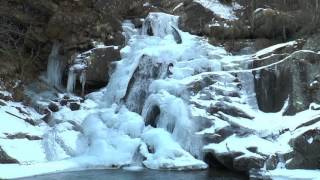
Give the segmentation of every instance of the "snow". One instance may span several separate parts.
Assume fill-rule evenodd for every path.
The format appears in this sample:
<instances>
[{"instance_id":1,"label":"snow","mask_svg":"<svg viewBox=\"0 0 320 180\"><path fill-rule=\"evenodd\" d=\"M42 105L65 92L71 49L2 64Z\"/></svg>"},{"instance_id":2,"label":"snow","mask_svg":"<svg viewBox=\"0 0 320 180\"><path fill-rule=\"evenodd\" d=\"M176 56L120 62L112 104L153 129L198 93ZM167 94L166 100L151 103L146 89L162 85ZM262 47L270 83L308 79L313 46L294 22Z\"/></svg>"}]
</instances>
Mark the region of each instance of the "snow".
<instances>
[{"instance_id":1,"label":"snow","mask_svg":"<svg viewBox=\"0 0 320 180\"><path fill-rule=\"evenodd\" d=\"M197 2L203 6L209 9L214 13L222 18L229 20L234 20L238 19L235 14L234 10L237 10L243 8L237 3L233 3L231 6L225 5L219 2L219 0L195 0L193 1Z\"/></svg>"},{"instance_id":2,"label":"snow","mask_svg":"<svg viewBox=\"0 0 320 180\"><path fill-rule=\"evenodd\" d=\"M309 144L312 144L313 142L313 138L312 137L307 140Z\"/></svg>"},{"instance_id":3,"label":"snow","mask_svg":"<svg viewBox=\"0 0 320 180\"><path fill-rule=\"evenodd\" d=\"M289 46L293 46L297 44L297 42L295 41L291 41L289 42L283 43L274 45L267 48L261 50L257 52L256 52L255 56L257 57L261 57L269 54L279 49Z\"/></svg>"},{"instance_id":4,"label":"snow","mask_svg":"<svg viewBox=\"0 0 320 180\"><path fill-rule=\"evenodd\" d=\"M161 128L150 128L152 127L146 129L142 136L143 141L146 143L141 145L140 149L142 153L146 158L146 160L142 162L145 166L151 169L176 169L180 170L191 169L204 169L208 166L202 161L196 159L187 152L181 148L179 144L173 140L171 136L168 132ZM150 150L155 152L150 154L148 149L152 149Z\"/></svg>"},{"instance_id":5,"label":"snow","mask_svg":"<svg viewBox=\"0 0 320 180\"><path fill-rule=\"evenodd\" d=\"M41 137L43 133L41 127L35 127L21 119L31 118L29 119L35 119L39 118L39 114L35 113L35 111L30 108L24 108L23 104L12 102L7 102L7 106L0 106L0 137L1 137L5 136L5 132L7 134L12 134L23 133L36 136L40 136ZM29 114L21 114L18 110L17 108L20 108ZM11 115L13 114L17 116L15 116Z\"/></svg>"},{"instance_id":6,"label":"snow","mask_svg":"<svg viewBox=\"0 0 320 180\"><path fill-rule=\"evenodd\" d=\"M0 90L0 94L1 94L6 97L11 97L12 95L10 92L6 91Z\"/></svg>"},{"instance_id":7,"label":"snow","mask_svg":"<svg viewBox=\"0 0 320 180\"><path fill-rule=\"evenodd\" d=\"M41 162L45 162L47 161L44 150L43 149L41 140L36 140L32 141L25 139L0 139L1 148L11 157L13 157L21 163L24 164L37 163Z\"/></svg>"},{"instance_id":8,"label":"snow","mask_svg":"<svg viewBox=\"0 0 320 180\"><path fill-rule=\"evenodd\" d=\"M304 180L306 179L311 180L315 180L319 179L320 175L320 171L318 170L307 170L301 169L293 170L281 169L277 169L275 170L269 171L264 174L267 176L268 176L273 179L278 180L291 180L289 179L296 180Z\"/></svg>"},{"instance_id":9,"label":"snow","mask_svg":"<svg viewBox=\"0 0 320 180\"><path fill-rule=\"evenodd\" d=\"M184 3L180 3L175 7L174 7L172 11L174 12L178 9L184 5Z\"/></svg>"}]
</instances>

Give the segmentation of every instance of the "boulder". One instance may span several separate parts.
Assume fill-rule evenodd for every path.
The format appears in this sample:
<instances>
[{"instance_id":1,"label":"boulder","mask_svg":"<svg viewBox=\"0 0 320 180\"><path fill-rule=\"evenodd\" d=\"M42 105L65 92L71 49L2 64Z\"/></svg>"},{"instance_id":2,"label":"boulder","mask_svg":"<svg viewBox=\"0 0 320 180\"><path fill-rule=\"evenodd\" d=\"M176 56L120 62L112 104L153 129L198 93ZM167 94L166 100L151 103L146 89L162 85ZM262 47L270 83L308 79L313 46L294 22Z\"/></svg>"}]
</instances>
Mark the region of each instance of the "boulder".
<instances>
[{"instance_id":1,"label":"boulder","mask_svg":"<svg viewBox=\"0 0 320 180\"><path fill-rule=\"evenodd\" d=\"M224 153L214 153L215 158L225 167L232 170L237 170L234 166L234 160L238 157L239 157L245 153L242 152L228 152Z\"/></svg>"},{"instance_id":2,"label":"boulder","mask_svg":"<svg viewBox=\"0 0 320 180\"><path fill-rule=\"evenodd\" d=\"M266 169L268 170L272 170L276 169L279 162L277 155L270 155L266 161L265 164L266 162Z\"/></svg>"},{"instance_id":3,"label":"boulder","mask_svg":"<svg viewBox=\"0 0 320 180\"><path fill-rule=\"evenodd\" d=\"M80 109L80 104L78 103L72 102L72 104L71 102L69 106L72 111L75 111Z\"/></svg>"},{"instance_id":4,"label":"boulder","mask_svg":"<svg viewBox=\"0 0 320 180\"><path fill-rule=\"evenodd\" d=\"M0 164L8 164L19 163L17 160L7 155L7 154L1 147L0 145Z\"/></svg>"},{"instance_id":5,"label":"boulder","mask_svg":"<svg viewBox=\"0 0 320 180\"><path fill-rule=\"evenodd\" d=\"M86 83L90 85L96 85L100 84L104 86L107 83L108 79L109 65L110 67L111 62L116 61L121 59L120 52L118 48L116 47L107 47L105 48L100 48L94 49L92 50L92 54L90 59L90 63L86 71Z\"/></svg>"},{"instance_id":6,"label":"boulder","mask_svg":"<svg viewBox=\"0 0 320 180\"><path fill-rule=\"evenodd\" d=\"M50 105L49 103L48 107L52 112L56 112L59 111L60 108L58 104L54 102L50 102Z\"/></svg>"},{"instance_id":7,"label":"boulder","mask_svg":"<svg viewBox=\"0 0 320 180\"><path fill-rule=\"evenodd\" d=\"M255 37L268 38L274 38L281 37L285 40L294 32L297 30L297 26L293 17L288 14L287 13L272 9L268 8L266 9L260 8L256 10L255 10L252 16L253 28L253 33Z\"/></svg>"},{"instance_id":8,"label":"boulder","mask_svg":"<svg viewBox=\"0 0 320 180\"><path fill-rule=\"evenodd\" d=\"M241 156L236 158L235 158L233 162L233 168L237 170L238 171L243 171L248 172L252 169L261 169L264 165L265 159L261 157L255 157L253 156L249 157L245 156Z\"/></svg>"},{"instance_id":9,"label":"boulder","mask_svg":"<svg viewBox=\"0 0 320 180\"><path fill-rule=\"evenodd\" d=\"M319 169L320 167L320 161L319 163L320 156L319 151L320 153L320 130L318 129L310 129L297 137L293 139L291 139L289 144L292 146L293 150L293 157L285 166L289 169Z\"/></svg>"},{"instance_id":10,"label":"boulder","mask_svg":"<svg viewBox=\"0 0 320 180\"><path fill-rule=\"evenodd\" d=\"M90 50L74 56L73 61L69 69L67 89L70 92L78 92L77 79L79 78L81 85L81 95L84 95L85 92L91 92L98 89L103 87L107 84L112 62L116 61L121 59L120 52L118 46L112 46L96 45L96 47Z\"/></svg>"},{"instance_id":11,"label":"boulder","mask_svg":"<svg viewBox=\"0 0 320 180\"><path fill-rule=\"evenodd\" d=\"M184 3L183 7L176 13L180 16L179 23L179 27L181 30L189 32L193 34L203 35L205 30L206 26L211 23L214 16L213 12L199 4L199 3L194 2L190 2L188 3Z\"/></svg>"},{"instance_id":12,"label":"boulder","mask_svg":"<svg viewBox=\"0 0 320 180\"><path fill-rule=\"evenodd\" d=\"M248 114L244 111L240 109L235 106L233 106L230 104L224 103L226 102L221 101L211 105L207 110L208 113L213 114L218 113L220 111L226 114L230 115L234 117L240 117L250 119L254 119L254 117Z\"/></svg>"}]
</instances>

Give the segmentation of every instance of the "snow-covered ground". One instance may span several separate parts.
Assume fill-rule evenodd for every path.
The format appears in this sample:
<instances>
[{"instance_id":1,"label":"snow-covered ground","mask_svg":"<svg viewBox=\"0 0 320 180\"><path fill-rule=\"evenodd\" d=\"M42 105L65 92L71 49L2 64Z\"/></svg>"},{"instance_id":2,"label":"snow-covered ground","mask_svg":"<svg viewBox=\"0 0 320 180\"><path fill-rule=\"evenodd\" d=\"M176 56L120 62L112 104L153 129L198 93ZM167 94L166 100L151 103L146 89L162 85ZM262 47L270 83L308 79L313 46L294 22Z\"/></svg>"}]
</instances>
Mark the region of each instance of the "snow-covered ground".
<instances>
[{"instance_id":1,"label":"snow-covered ground","mask_svg":"<svg viewBox=\"0 0 320 180\"><path fill-rule=\"evenodd\" d=\"M203 6L209 9L214 13L220 17L229 20L236 20L237 18L237 16L235 14L234 10L237 10L243 8L237 3L232 3L231 5L227 5L223 4L217 0L194 0L194 1L199 3Z\"/></svg>"},{"instance_id":2,"label":"snow-covered ground","mask_svg":"<svg viewBox=\"0 0 320 180\"><path fill-rule=\"evenodd\" d=\"M318 116L318 111L308 110L300 113L293 117L283 117L282 112L274 113L263 113L258 110L252 83L253 75L246 67L246 61L252 56L231 56L223 48L210 45L205 39L180 31L177 27L178 17L161 13L152 13L145 19L142 29L136 29L128 20L123 23L127 45L121 50L122 60L118 62L115 70L111 76L108 86L96 92L89 94L81 105L80 110L72 111L65 106L53 115L49 125L40 121L33 126L22 120L27 117L34 119L41 119L40 115L18 103L9 102L6 106L0 106L0 147L11 156L22 164L0 165L0 178L14 178L56 172L96 168L124 168L142 166L152 169L172 169L183 170L204 169L208 167L203 161L203 153L210 151L221 153L232 151L239 151L243 153L242 157L256 157L260 158L264 155L268 155L288 152L292 150L288 143L291 138L295 137L308 130L310 127L296 128L305 122ZM203 136L218 136L216 132L230 126L237 126L244 130L247 135L239 136L235 134L228 137L219 143L207 142L202 141ZM234 15L232 10L213 0L211 6L217 14L217 8L224 10L219 14L226 18L232 19ZM38 140L18 139L8 139L8 134L22 133L38 137ZM24 116L15 106L20 107L29 112L29 116ZM270 176L278 177L280 173L276 170L270 172ZM272 52L272 48L258 52L258 55ZM248 150L249 147L257 147L257 153ZM291 42L278 47L295 44ZM231 109L236 114L231 114L227 109ZM312 127L319 127L317 122ZM281 133L285 129L289 130Z\"/></svg>"}]
</instances>

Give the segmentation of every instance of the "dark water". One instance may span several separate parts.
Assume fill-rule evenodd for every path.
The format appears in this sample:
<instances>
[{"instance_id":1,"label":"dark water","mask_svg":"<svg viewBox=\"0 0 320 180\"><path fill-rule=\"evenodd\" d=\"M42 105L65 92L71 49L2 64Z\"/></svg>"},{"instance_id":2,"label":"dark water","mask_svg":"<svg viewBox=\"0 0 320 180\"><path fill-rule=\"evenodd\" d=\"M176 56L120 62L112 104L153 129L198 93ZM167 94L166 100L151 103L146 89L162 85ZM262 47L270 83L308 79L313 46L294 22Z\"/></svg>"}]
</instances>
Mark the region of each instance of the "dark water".
<instances>
[{"instance_id":1,"label":"dark water","mask_svg":"<svg viewBox=\"0 0 320 180\"><path fill-rule=\"evenodd\" d=\"M194 171L159 171L149 170L135 171L113 170L86 170L88 171L70 172L62 173L46 175L20 179L21 180L245 180L249 178L244 175L231 172L223 170L216 170Z\"/></svg>"}]
</instances>

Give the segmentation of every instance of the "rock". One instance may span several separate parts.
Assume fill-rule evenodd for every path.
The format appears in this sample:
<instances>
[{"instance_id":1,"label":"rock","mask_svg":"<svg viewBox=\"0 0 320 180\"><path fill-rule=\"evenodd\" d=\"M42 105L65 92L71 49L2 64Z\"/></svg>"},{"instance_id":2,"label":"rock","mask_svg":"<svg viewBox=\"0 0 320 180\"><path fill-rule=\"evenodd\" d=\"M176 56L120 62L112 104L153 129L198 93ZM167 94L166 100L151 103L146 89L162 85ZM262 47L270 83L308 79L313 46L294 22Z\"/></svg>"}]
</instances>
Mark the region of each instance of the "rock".
<instances>
[{"instance_id":1,"label":"rock","mask_svg":"<svg viewBox=\"0 0 320 180\"><path fill-rule=\"evenodd\" d=\"M231 126L227 126L227 127L220 129L219 130L215 132L214 136L206 136L206 137L210 142L215 143L219 143L223 141L227 138L235 133L235 131Z\"/></svg>"},{"instance_id":2,"label":"rock","mask_svg":"<svg viewBox=\"0 0 320 180\"><path fill-rule=\"evenodd\" d=\"M236 117L241 117L249 119L253 119L254 117L248 114L240 109L236 107L231 105L224 102L219 102L217 103L212 105L206 110L211 114L218 113L220 111L226 114Z\"/></svg>"},{"instance_id":3,"label":"rock","mask_svg":"<svg viewBox=\"0 0 320 180\"><path fill-rule=\"evenodd\" d=\"M278 157L275 155L270 155L266 161L266 169L268 170L272 170L276 169L279 162Z\"/></svg>"},{"instance_id":4,"label":"rock","mask_svg":"<svg viewBox=\"0 0 320 180\"><path fill-rule=\"evenodd\" d=\"M52 111L48 109L45 109L44 112L45 115L41 118L42 120L48 124L49 124L52 119Z\"/></svg>"},{"instance_id":5,"label":"rock","mask_svg":"<svg viewBox=\"0 0 320 180\"><path fill-rule=\"evenodd\" d=\"M75 54L72 61L69 69L68 78L67 90L71 93L80 91L81 97L87 92L91 92L98 89L103 87L107 84L110 72L112 62L116 61L121 59L119 47L117 46L105 46L101 44L100 45L96 44L96 48L84 52L80 54ZM79 82L81 83L78 87L77 84ZM76 89L80 87L80 90Z\"/></svg>"},{"instance_id":6,"label":"rock","mask_svg":"<svg viewBox=\"0 0 320 180\"><path fill-rule=\"evenodd\" d=\"M284 12L272 9L269 8L265 9L260 8L260 9L255 10L252 16L253 28L253 33L255 37L270 38L282 37L285 41L293 32L295 32L297 28L295 21L292 16Z\"/></svg>"},{"instance_id":7,"label":"rock","mask_svg":"<svg viewBox=\"0 0 320 180\"><path fill-rule=\"evenodd\" d=\"M30 140L42 140L42 137L31 135L24 133L19 133L15 134L6 134L7 139L25 139L23 138Z\"/></svg>"},{"instance_id":8,"label":"rock","mask_svg":"<svg viewBox=\"0 0 320 180\"><path fill-rule=\"evenodd\" d=\"M308 109L310 104L313 102L317 103L320 102L320 92L316 85L317 77L320 73L320 60L319 62L320 55L311 51L294 51L302 45L298 42L297 46L290 47L286 47L279 49L275 53L273 50L274 55L269 56L266 58L259 59L254 61L253 66L255 67L268 66L269 64L276 63L270 67L266 67L261 70L253 72L255 76L255 89L259 107L262 111L269 112L276 112L282 109L285 102L289 97L289 103L285 111L284 115L292 115L298 112Z\"/></svg>"},{"instance_id":9,"label":"rock","mask_svg":"<svg viewBox=\"0 0 320 180\"><path fill-rule=\"evenodd\" d=\"M252 169L261 169L264 165L265 159L261 157L252 157L242 156L234 159L233 164L233 168L238 171L241 171L248 172Z\"/></svg>"},{"instance_id":10,"label":"rock","mask_svg":"<svg viewBox=\"0 0 320 180\"><path fill-rule=\"evenodd\" d=\"M214 14L210 10L195 2L191 2L187 3L184 3L183 8L179 8L179 13L176 13L180 16L179 23L179 28L184 31L191 32L189 33L201 35L204 34L205 29L206 25L210 24L211 23L213 18L214 18Z\"/></svg>"},{"instance_id":11,"label":"rock","mask_svg":"<svg viewBox=\"0 0 320 180\"><path fill-rule=\"evenodd\" d=\"M60 109L58 104L54 102L50 102L50 105L49 103L48 107L52 112L56 112L60 110L58 109Z\"/></svg>"},{"instance_id":12,"label":"rock","mask_svg":"<svg viewBox=\"0 0 320 180\"><path fill-rule=\"evenodd\" d=\"M315 34L309 38L307 40L303 47L304 50L309 50L317 52L320 51L320 33L316 33L318 34Z\"/></svg>"},{"instance_id":13,"label":"rock","mask_svg":"<svg viewBox=\"0 0 320 180\"><path fill-rule=\"evenodd\" d=\"M114 47L108 47L104 48L98 48L93 50L92 53L90 63L87 70L86 71L86 82L88 85L97 86L104 86L107 84L108 78L109 67L111 62L116 61L121 59L120 52L118 48Z\"/></svg>"},{"instance_id":14,"label":"rock","mask_svg":"<svg viewBox=\"0 0 320 180\"><path fill-rule=\"evenodd\" d=\"M226 168L233 170L238 170L236 169L235 169L234 164L235 163L233 163L236 158L244 154L245 153L239 152L228 152L226 153L214 153L215 158L225 167L228 167Z\"/></svg>"},{"instance_id":15,"label":"rock","mask_svg":"<svg viewBox=\"0 0 320 180\"><path fill-rule=\"evenodd\" d=\"M7 154L1 147L0 145L0 164L10 164L19 163L17 160L7 155Z\"/></svg>"},{"instance_id":16,"label":"rock","mask_svg":"<svg viewBox=\"0 0 320 180\"><path fill-rule=\"evenodd\" d=\"M273 45L274 42L272 40L261 38L257 38L259 39L239 39L233 40L235 39L225 40L225 41L223 45L227 51L232 53L233 54L242 54L240 55L247 54L252 54L260 50L268 47Z\"/></svg>"},{"instance_id":17,"label":"rock","mask_svg":"<svg viewBox=\"0 0 320 180\"><path fill-rule=\"evenodd\" d=\"M286 164L286 168L291 169L319 169L320 167L320 153L319 155L320 149L320 130L318 129L311 129L293 139L291 139L289 144L292 146L293 150L293 158Z\"/></svg>"},{"instance_id":18,"label":"rock","mask_svg":"<svg viewBox=\"0 0 320 180\"><path fill-rule=\"evenodd\" d=\"M71 102L69 106L72 111L75 111L80 109L80 104L75 102L72 102L72 104Z\"/></svg>"},{"instance_id":19,"label":"rock","mask_svg":"<svg viewBox=\"0 0 320 180\"><path fill-rule=\"evenodd\" d=\"M253 169L259 169L263 167L264 165L265 159L257 154L257 156L253 156L249 157L250 156L245 156L243 152L238 152L232 151L220 153L218 153L213 150L209 150L209 152L205 152L205 157L204 159L207 164L211 167L224 167L234 171L245 172L249 173L248 172Z\"/></svg>"},{"instance_id":20,"label":"rock","mask_svg":"<svg viewBox=\"0 0 320 180\"><path fill-rule=\"evenodd\" d=\"M0 99L0 106L6 106L7 105L6 102Z\"/></svg>"},{"instance_id":21,"label":"rock","mask_svg":"<svg viewBox=\"0 0 320 180\"><path fill-rule=\"evenodd\" d=\"M59 102L61 106L66 106L68 104L68 100L64 99L61 99L63 100L59 100L61 101Z\"/></svg>"}]
</instances>

